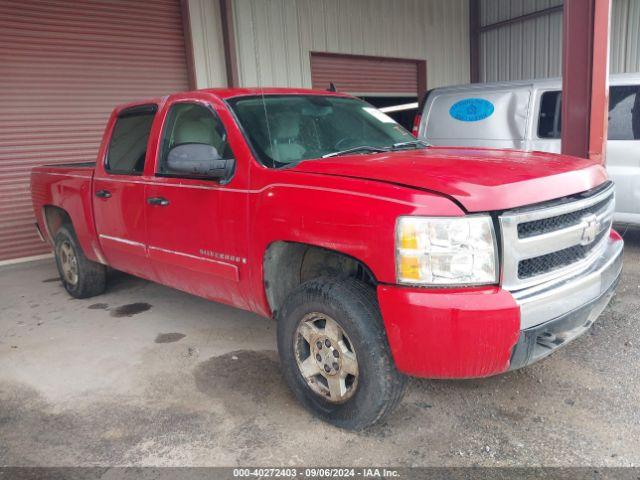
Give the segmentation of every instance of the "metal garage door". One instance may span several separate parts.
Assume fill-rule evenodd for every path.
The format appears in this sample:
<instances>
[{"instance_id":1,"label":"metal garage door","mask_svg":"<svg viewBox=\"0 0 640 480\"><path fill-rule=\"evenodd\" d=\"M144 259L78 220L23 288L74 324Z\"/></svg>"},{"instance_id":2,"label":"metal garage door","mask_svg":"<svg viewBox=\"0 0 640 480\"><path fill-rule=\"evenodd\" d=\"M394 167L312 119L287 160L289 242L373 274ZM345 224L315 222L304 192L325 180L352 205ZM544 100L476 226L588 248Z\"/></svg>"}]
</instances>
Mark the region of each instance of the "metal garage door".
<instances>
[{"instance_id":1,"label":"metal garage door","mask_svg":"<svg viewBox=\"0 0 640 480\"><path fill-rule=\"evenodd\" d=\"M312 87L319 89L327 89L332 82L338 90L357 95L367 95L374 94L378 95L421 96L426 90L426 62L422 60L416 60L395 58L339 54L319 52L311 52Z\"/></svg>"},{"instance_id":2,"label":"metal garage door","mask_svg":"<svg viewBox=\"0 0 640 480\"><path fill-rule=\"evenodd\" d=\"M35 234L29 188L29 172L31 167L45 163L94 161L104 125L113 106L126 101L188 89L187 65L180 0L88 0L84 1L48 0L0 0L0 260L36 255L49 251Z\"/></svg>"}]
</instances>

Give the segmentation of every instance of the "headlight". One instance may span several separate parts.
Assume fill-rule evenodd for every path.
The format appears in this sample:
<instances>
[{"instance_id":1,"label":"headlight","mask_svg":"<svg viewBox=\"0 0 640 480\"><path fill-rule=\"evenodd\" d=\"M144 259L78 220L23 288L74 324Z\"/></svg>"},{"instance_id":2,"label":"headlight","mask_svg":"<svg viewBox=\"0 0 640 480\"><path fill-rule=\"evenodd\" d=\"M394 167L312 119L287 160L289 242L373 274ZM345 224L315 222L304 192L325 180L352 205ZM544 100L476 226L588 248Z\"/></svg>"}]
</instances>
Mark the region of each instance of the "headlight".
<instances>
[{"instance_id":1,"label":"headlight","mask_svg":"<svg viewBox=\"0 0 640 480\"><path fill-rule=\"evenodd\" d=\"M491 218L485 214L463 217L428 217L406 216L398 218L396 229L396 275L398 283L425 285L472 285L497 283L497 258L495 235Z\"/></svg>"}]
</instances>

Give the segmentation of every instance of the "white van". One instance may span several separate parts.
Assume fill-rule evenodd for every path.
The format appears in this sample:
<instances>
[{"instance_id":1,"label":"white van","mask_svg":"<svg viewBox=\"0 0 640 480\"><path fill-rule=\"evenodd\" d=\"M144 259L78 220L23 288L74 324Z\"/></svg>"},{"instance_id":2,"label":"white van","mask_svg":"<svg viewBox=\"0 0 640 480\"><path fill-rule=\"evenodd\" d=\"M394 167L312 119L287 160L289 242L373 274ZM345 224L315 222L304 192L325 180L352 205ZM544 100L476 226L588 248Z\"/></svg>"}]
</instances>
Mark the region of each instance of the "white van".
<instances>
[{"instance_id":1,"label":"white van","mask_svg":"<svg viewBox=\"0 0 640 480\"><path fill-rule=\"evenodd\" d=\"M475 84L434 89L427 94L421 113L421 118L416 120L417 136L434 145L455 146L474 146L555 152L560 153L561 78L551 79L497 83ZM610 76L610 92L608 137L606 161L609 174L616 185L616 221L640 225L640 73L614 75Z\"/></svg>"}]
</instances>

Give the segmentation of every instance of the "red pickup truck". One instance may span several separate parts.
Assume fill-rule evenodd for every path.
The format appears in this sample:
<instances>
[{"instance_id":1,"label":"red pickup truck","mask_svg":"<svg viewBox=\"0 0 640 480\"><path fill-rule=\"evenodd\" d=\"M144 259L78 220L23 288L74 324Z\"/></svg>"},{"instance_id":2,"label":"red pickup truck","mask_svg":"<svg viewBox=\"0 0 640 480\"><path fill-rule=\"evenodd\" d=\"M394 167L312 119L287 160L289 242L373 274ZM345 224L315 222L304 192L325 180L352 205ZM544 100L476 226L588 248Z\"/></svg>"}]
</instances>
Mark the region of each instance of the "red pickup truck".
<instances>
[{"instance_id":1,"label":"red pickup truck","mask_svg":"<svg viewBox=\"0 0 640 480\"><path fill-rule=\"evenodd\" d=\"M539 360L586 331L611 299L621 269L623 241L611 227L615 193L603 167L588 160L544 153L462 148L435 148L421 142L387 116L359 99L338 93L296 89L223 89L188 92L116 107L108 122L96 163L44 166L33 169L31 184L38 229L53 249L64 288L74 297L85 298L105 291L107 266L197 295L278 320L278 346L284 378L299 400L316 415L343 428L360 429L384 417L400 400L408 375L432 378L484 377L519 368Z\"/></svg>"}]
</instances>

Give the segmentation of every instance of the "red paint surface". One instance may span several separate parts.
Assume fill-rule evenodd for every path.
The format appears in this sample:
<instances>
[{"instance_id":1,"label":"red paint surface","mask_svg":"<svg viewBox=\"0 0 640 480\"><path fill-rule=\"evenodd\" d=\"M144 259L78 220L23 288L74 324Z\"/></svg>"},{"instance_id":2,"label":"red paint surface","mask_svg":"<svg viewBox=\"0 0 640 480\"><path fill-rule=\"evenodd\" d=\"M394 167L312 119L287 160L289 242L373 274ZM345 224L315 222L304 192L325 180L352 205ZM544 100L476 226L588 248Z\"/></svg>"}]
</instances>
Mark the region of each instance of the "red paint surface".
<instances>
[{"instance_id":1,"label":"red paint surface","mask_svg":"<svg viewBox=\"0 0 640 480\"><path fill-rule=\"evenodd\" d=\"M422 115L419 113L414 116L414 118L411 132L414 137L418 138L420 124Z\"/></svg>"},{"instance_id":2,"label":"red paint surface","mask_svg":"<svg viewBox=\"0 0 640 480\"><path fill-rule=\"evenodd\" d=\"M610 238L615 241L618 241L623 240L622 237L616 230L612 229L611 228L610 234Z\"/></svg>"},{"instance_id":3,"label":"red paint surface","mask_svg":"<svg viewBox=\"0 0 640 480\"><path fill-rule=\"evenodd\" d=\"M46 233L42 209L47 205L59 206L68 212L85 253L90 259L206 298L270 316L263 283L263 257L270 244L277 241L301 242L342 252L364 262L382 285L378 293L393 353L400 370L420 376L451 377L485 376L504 371L519 329L518 310L509 294L497 288L424 290L395 287L394 230L398 215L462 216L467 211L496 210L534 203L590 189L606 179L603 168L591 162L550 154L474 149L438 148L304 162L292 169L272 170L258 164L223 100L229 96L277 93L313 93L307 90L273 89L266 90L230 89L192 92L126 105L157 103L158 111L150 136L144 173L136 176L106 174L104 167L106 147L118 108L112 114L98 156L96 169L84 167L37 167L32 172L33 204L40 227ZM159 138L169 105L187 100L207 103L217 112L224 124L237 162L233 179L224 185L212 180L155 177ZM167 207L146 204L146 198L159 195L171 201ZM108 200L95 197L95 191L106 188L113 194ZM318 95L342 95L315 91Z\"/></svg>"},{"instance_id":4,"label":"red paint surface","mask_svg":"<svg viewBox=\"0 0 640 480\"><path fill-rule=\"evenodd\" d=\"M508 369L512 349L518 339L520 331L520 310L510 293L498 288L466 289L451 290L441 289L430 290L381 285L378 289L378 297L392 353L398 370L410 375L433 378L459 378L482 377L504 372Z\"/></svg>"},{"instance_id":5,"label":"red paint surface","mask_svg":"<svg viewBox=\"0 0 640 480\"><path fill-rule=\"evenodd\" d=\"M607 179L605 170L595 162L574 157L537 152L525 152L506 150L454 147L431 147L427 149L365 155L344 156L302 163L292 171L340 175L395 183L434 191L453 197L471 212L502 210L550 200L593 188Z\"/></svg>"}]
</instances>

